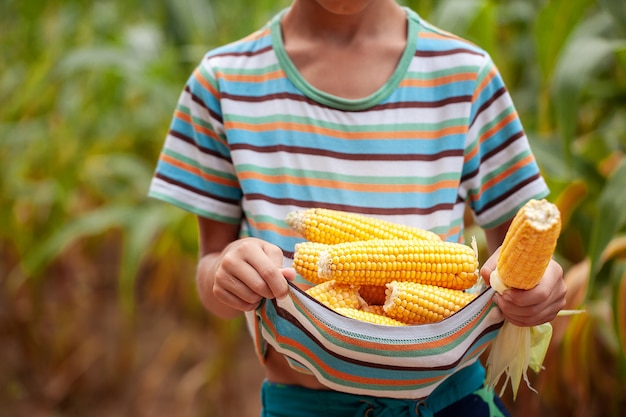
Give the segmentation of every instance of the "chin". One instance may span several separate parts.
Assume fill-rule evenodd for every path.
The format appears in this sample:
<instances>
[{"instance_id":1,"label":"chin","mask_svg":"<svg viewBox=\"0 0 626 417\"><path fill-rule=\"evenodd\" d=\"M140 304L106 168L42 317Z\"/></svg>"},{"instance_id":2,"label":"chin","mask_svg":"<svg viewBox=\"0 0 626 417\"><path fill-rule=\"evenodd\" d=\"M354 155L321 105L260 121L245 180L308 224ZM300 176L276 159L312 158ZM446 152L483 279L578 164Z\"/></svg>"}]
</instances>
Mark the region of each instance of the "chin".
<instances>
[{"instance_id":1,"label":"chin","mask_svg":"<svg viewBox=\"0 0 626 417\"><path fill-rule=\"evenodd\" d=\"M339 15L351 15L360 13L362 11L375 0L315 0L320 6L329 12Z\"/></svg>"}]
</instances>

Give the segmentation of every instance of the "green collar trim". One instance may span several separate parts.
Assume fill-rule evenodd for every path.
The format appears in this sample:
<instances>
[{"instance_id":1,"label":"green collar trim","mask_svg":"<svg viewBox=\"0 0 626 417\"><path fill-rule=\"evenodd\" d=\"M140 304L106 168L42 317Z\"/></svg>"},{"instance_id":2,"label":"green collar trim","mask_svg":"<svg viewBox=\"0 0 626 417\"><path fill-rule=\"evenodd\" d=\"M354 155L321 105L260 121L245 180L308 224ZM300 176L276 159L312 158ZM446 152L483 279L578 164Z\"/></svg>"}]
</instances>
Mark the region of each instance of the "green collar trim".
<instances>
[{"instance_id":1,"label":"green collar trim","mask_svg":"<svg viewBox=\"0 0 626 417\"><path fill-rule=\"evenodd\" d=\"M281 67L286 73L288 78L304 95L321 104L337 109L349 111L357 111L366 109L378 104L388 97L398 86L404 77L416 50L419 21L411 10L406 9L408 30L406 47L397 66L389 80L375 92L366 97L358 99L346 99L325 92L316 88L304 79L286 52L284 47L280 22L287 9L274 17L270 24L272 45Z\"/></svg>"}]
</instances>

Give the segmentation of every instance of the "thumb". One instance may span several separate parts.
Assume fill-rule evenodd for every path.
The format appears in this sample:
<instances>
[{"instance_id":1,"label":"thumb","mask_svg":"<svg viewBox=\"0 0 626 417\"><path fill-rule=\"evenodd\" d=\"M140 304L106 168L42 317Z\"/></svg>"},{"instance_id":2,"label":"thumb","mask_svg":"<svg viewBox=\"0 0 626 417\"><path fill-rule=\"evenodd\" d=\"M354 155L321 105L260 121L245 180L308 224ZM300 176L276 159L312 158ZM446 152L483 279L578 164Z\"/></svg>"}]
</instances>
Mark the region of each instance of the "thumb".
<instances>
[{"instance_id":1,"label":"thumb","mask_svg":"<svg viewBox=\"0 0 626 417\"><path fill-rule=\"evenodd\" d=\"M294 268L281 268L280 271L285 278L289 281L292 282L294 281L296 276L296 272Z\"/></svg>"},{"instance_id":2,"label":"thumb","mask_svg":"<svg viewBox=\"0 0 626 417\"><path fill-rule=\"evenodd\" d=\"M492 272L496 269L498 256L499 254L499 250L497 250L487 259L480 270L480 274L484 281L488 284L490 284L490 276Z\"/></svg>"}]
</instances>

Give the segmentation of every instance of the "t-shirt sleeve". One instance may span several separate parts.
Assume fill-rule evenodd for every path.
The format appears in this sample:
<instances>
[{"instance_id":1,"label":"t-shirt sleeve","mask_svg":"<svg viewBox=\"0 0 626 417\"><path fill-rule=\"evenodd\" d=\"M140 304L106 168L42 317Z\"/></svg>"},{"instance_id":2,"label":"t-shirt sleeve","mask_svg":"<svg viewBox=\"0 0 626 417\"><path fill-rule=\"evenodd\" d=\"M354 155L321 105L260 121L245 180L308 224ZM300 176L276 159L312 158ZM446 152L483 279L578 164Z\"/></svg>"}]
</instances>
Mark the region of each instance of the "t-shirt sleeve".
<instances>
[{"instance_id":1,"label":"t-shirt sleeve","mask_svg":"<svg viewBox=\"0 0 626 417\"><path fill-rule=\"evenodd\" d=\"M487 54L478 75L473 97L467 138L465 158L460 190L460 197L464 199L472 210L477 224L484 228L494 227L510 219L528 199L545 197L549 191L536 162L513 102L496 67Z\"/></svg>"},{"instance_id":2,"label":"t-shirt sleeve","mask_svg":"<svg viewBox=\"0 0 626 417\"><path fill-rule=\"evenodd\" d=\"M228 223L239 223L241 216L241 192L224 132L218 85L214 74L205 58L189 78L179 98L158 162L149 190L149 196L168 202L193 213L210 219Z\"/></svg>"}]
</instances>

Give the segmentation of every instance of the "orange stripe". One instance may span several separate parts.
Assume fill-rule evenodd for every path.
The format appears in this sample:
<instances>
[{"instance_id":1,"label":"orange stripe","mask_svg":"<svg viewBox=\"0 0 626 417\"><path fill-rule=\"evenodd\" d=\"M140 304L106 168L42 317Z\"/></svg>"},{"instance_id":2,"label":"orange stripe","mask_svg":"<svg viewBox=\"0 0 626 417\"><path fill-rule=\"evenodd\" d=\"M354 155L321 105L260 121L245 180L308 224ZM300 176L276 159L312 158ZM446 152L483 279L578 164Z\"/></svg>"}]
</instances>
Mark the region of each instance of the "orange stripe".
<instances>
[{"instance_id":1,"label":"orange stripe","mask_svg":"<svg viewBox=\"0 0 626 417\"><path fill-rule=\"evenodd\" d=\"M459 225L449 229L447 235L445 235L442 239L442 240L446 240L449 237L460 233L461 229L461 226ZM462 236L461 237L462 239Z\"/></svg>"},{"instance_id":2,"label":"orange stripe","mask_svg":"<svg viewBox=\"0 0 626 417\"><path fill-rule=\"evenodd\" d=\"M496 69L493 67L491 67L489 73L481 82L474 91L474 93L472 99L473 102L476 102L478 95L481 94L484 89L491 81L496 75Z\"/></svg>"},{"instance_id":3,"label":"orange stripe","mask_svg":"<svg viewBox=\"0 0 626 417\"><path fill-rule=\"evenodd\" d=\"M192 118L190 115L179 110L174 111L174 117L185 122L189 124L193 127L194 131L198 132L210 137L225 146L228 146L225 140L215 133L215 131L207 127L194 123Z\"/></svg>"},{"instance_id":4,"label":"orange stripe","mask_svg":"<svg viewBox=\"0 0 626 417\"><path fill-rule=\"evenodd\" d=\"M197 176L214 183L218 183L230 187L238 187L238 184L236 180L230 180L220 177L208 174L196 167L174 158L166 154L161 154L160 160L174 166L191 174Z\"/></svg>"},{"instance_id":5,"label":"orange stripe","mask_svg":"<svg viewBox=\"0 0 626 417\"><path fill-rule=\"evenodd\" d=\"M299 132L319 134L347 140L356 140L379 139L383 138L392 139L439 139L444 136L456 134L465 134L467 129L465 126L455 126L438 129L434 131L387 131L373 132L369 131L365 132L346 132L328 128L291 122L248 123L232 121L226 121L224 125L226 129L235 129L246 130L256 132L263 132L277 130L290 130L295 132Z\"/></svg>"},{"instance_id":6,"label":"orange stripe","mask_svg":"<svg viewBox=\"0 0 626 417\"><path fill-rule=\"evenodd\" d=\"M403 192L417 192L419 193L436 191L442 189L456 189L458 186L458 181L454 180L443 180L431 185L405 184L364 184L340 182L329 180L294 177L284 175L272 176L262 174L250 171L252 172L243 172L239 174L240 180L256 180L268 183L277 184L292 184L302 186L337 189L362 192L392 192L396 193ZM342 187L336 187L339 183Z\"/></svg>"},{"instance_id":7,"label":"orange stripe","mask_svg":"<svg viewBox=\"0 0 626 417\"><path fill-rule=\"evenodd\" d=\"M215 97L219 99L219 94L217 90L205 79L201 72L199 68L196 68L196 69L193 74L197 82L198 82L206 89Z\"/></svg>"},{"instance_id":8,"label":"orange stripe","mask_svg":"<svg viewBox=\"0 0 626 417\"><path fill-rule=\"evenodd\" d=\"M429 32L423 31L425 32L420 32L420 33L419 37L424 38L442 40L451 40L449 39L457 40L461 40L468 44L470 43L453 34L448 32L442 31L442 33L433 32Z\"/></svg>"},{"instance_id":9,"label":"orange stripe","mask_svg":"<svg viewBox=\"0 0 626 417\"><path fill-rule=\"evenodd\" d=\"M518 118L516 112L512 112L489 129L481 134L479 138L479 142L482 143L502 129L505 126L516 119Z\"/></svg>"},{"instance_id":10,"label":"orange stripe","mask_svg":"<svg viewBox=\"0 0 626 417\"><path fill-rule=\"evenodd\" d=\"M216 78L223 79L229 81L242 82L257 83L269 80L272 80L281 78L285 78L285 73L281 70L275 70L277 71L268 72L260 75L250 74L246 75L242 74L230 74L220 73L216 74Z\"/></svg>"},{"instance_id":11,"label":"orange stripe","mask_svg":"<svg viewBox=\"0 0 626 417\"><path fill-rule=\"evenodd\" d=\"M473 196L472 199L474 201L479 199L485 190L490 188L501 181L509 177L522 168L527 165L534 161L533 155L528 155L528 156L519 161L482 185L478 194Z\"/></svg>"},{"instance_id":12,"label":"orange stripe","mask_svg":"<svg viewBox=\"0 0 626 417\"><path fill-rule=\"evenodd\" d=\"M484 143L487 139L491 137L504 127L504 126L513 121L518 117L515 111L514 111L492 127L479 136L478 140L478 144ZM478 152L479 146L475 146L470 152L465 155L464 160L468 161L475 157Z\"/></svg>"},{"instance_id":13,"label":"orange stripe","mask_svg":"<svg viewBox=\"0 0 626 417\"><path fill-rule=\"evenodd\" d=\"M254 314L254 340L255 350L261 364L265 364L266 357L263 351L263 347L264 341L261 334L259 330L260 324L260 320L258 315Z\"/></svg>"},{"instance_id":14,"label":"orange stripe","mask_svg":"<svg viewBox=\"0 0 626 417\"><path fill-rule=\"evenodd\" d=\"M184 121L188 123L189 124L193 124L192 118L190 115L179 110L175 110L174 115L176 118Z\"/></svg>"},{"instance_id":15,"label":"orange stripe","mask_svg":"<svg viewBox=\"0 0 626 417\"><path fill-rule=\"evenodd\" d=\"M471 151L465 154L464 158L464 162L466 162L470 160L476 156L480 147L478 144L471 150Z\"/></svg>"},{"instance_id":16,"label":"orange stripe","mask_svg":"<svg viewBox=\"0 0 626 417\"><path fill-rule=\"evenodd\" d=\"M425 80L421 79L407 79L402 81L400 85L403 87L435 87L455 82L464 81L474 81L476 77L474 73L466 72L462 73L444 76L433 79L429 79Z\"/></svg>"},{"instance_id":17,"label":"orange stripe","mask_svg":"<svg viewBox=\"0 0 626 417\"><path fill-rule=\"evenodd\" d=\"M247 218L247 221L250 225L252 229L267 231L273 232L283 237L302 237L296 231L290 228L286 229L275 224L270 222L257 222L252 218Z\"/></svg>"}]
</instances>

